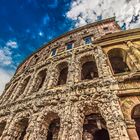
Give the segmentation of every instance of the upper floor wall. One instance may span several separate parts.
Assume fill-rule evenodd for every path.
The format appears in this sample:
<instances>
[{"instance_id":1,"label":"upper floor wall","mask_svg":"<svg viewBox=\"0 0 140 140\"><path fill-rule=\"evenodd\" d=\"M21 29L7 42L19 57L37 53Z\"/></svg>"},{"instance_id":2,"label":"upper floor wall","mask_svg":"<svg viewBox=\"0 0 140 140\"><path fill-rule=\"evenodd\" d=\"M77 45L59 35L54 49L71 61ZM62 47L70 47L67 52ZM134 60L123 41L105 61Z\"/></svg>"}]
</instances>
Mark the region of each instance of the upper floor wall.
<instances>
[{"instance_id":1,"label":"upper floor wall","mask_svg":"<svg viewBox=\"0 0 140 140\"><path fill-rule=\"evenodd\" d=\"M79 46L83 45L86 43L93 42L99 39L103 36L108 34L112 34L113 33L118 32L121 30L118 24L116 23L114 18L110 18L105 20L90 24L87 25L77 29L71 31L53 40L47 44L45 45L35 53L33 54L28 58L21 64L19 66L15 74L17 75L30 68L30 67L34 67L35 64L48 59L49 58L53 55L59 54L65 51L74 47L75 48Z\"/></svg>"}]
</instances>

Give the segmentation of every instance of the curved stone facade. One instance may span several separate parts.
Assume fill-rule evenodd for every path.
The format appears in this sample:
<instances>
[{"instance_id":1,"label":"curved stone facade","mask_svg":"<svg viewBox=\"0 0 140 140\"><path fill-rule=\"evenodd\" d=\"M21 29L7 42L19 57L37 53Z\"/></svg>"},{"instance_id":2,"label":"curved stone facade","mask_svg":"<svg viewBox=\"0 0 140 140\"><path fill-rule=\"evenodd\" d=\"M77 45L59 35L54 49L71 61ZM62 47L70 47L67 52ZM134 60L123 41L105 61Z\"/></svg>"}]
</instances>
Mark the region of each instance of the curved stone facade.
<instances>
[{"instance_id":1,"label":"curved stone facade","mask_svg":"<svg viewBox=\"0 0 140 140\"><path fill-rule=\"evenodd\" d=\"M112 18L90 24L71 31L59 37L45 45L40 49L25 60L18 68L15 74L9 83L5 87L5 89L0 99L0 139L3 140L139 140L140 134L140 29L122 31L113 18Z\"/></svg>"}]
</instances>

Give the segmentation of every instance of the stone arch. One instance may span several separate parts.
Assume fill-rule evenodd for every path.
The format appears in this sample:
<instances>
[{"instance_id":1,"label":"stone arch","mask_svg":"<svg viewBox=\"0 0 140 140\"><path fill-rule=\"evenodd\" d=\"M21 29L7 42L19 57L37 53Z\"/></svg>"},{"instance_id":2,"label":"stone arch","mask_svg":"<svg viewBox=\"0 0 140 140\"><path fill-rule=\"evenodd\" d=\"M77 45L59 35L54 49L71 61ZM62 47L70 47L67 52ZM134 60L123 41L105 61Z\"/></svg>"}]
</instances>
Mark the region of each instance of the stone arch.
<instances>
[{"instance_id":1,"label":"stone arch","mask_svg":"<svg viewBox=\"0 0 140 140\"><path fill-rule=\"evenodd\" d=\"M85 55L81 57L80 60L80 67L81 69L80 74L81 80L90 80L98 77L98 71L94 56L92 55Z\"/></svg>"},{"instance_id":2,"label":"stone arch","mask_svg":"<svg viewBox=\"0 0 140 140\"><path fill-rule=\"evenodd\" d=\"M31 90L35 91L39 91L43 86L47 76L47 68L44 68L40 70L39 71L36 76L35 79L34 86L33 84L33 89Z\"/></svg>"},{"instance_id":3,"label":"stone arch","mask_svg":"<svg viewBox=\"0 0 140 140\"><path fill-rule=\"evenodd\" d=\"M134 119L135 123L136 131L139 138L140 140L140 104L137 105L133 107L131 115L132 119Z\"/></svg>"},{"instance_id":4,"label":"stone arch","mask_svg":"<svg viewBox=\"0 0 140 140\"><path fill-rule=\"evenodd\" d=\"M38 54L35 54L31 59L29 63L30 66L34 65L38 62L39 58Z\"/></svg>"},{"instance_id":5,"label":"stone arch","mask_svg":"<svg viewBox=\"0 0 140 140\"><path fill-rule=\"evenodd\" d=\"M53 85L63 85L67 83L68 73L69 65L68 61L61 61L60 63L56 64L54 68L55 68L55 70L53 78L54 78L53 81Z\"/></svg>"},{"instance_id":6,"label":"stone arch","mask_svg":"<svg viewBox=\"0 0 140 140\"><path fill-rule=\"evenodd\" d=\"M38 132L37 137L37 139L41 139L40 138L48 140L53 140L58 138L58 135L60 127L60 118L58 114L59 113L56 113L52 110L47 110L47 112L45 108L40 114L42 115L39 115L38 120L39 123L36 125L40 127L40 132ZM40 133L41 132L43 133Z\"/></svg>"},{"instance_id":7,"label":"stone arch","mask_svg":"<svg viewBox=\"0 0 140 140\"><path fill-rule=\"evenodd\" d=\"M127 56L127 51L121 48L112 48L114 49L110 49L107 54L108 54L108 57L113 70L114 74L128 72L130 71L129 64L127 61L128 55Z\"/></svg>"},{"instance_id":8,"label":"stone arch","mask_svg":"<svg viewBox=\"0 0 140 140\"><path fill-rule=\"evenodd\" d=\"M140 102L138 98L136 97L132 97L130 98L126 98L121 104L121 108L123 113L126 120L130 121L132 118L132 114L131 116L134 107L138 105L139 103L140 105Z\"/></svg>"},{"instance_id":9,"label":"stone arch","mask_svg":"<svg viewBox=\"0 0 140 140\"><path fill-rule=\"evenodd\" d=\"M27 111L28 112L22 112L15 115L10 125L9 130L10 132L8 133L13 133L12 136L13 138L11 139L16 140L18 139L19 140L24 140L25 137L27 133L27 129L29 125L30 118L31 112Z\"/></svg>"},{"instance_id":10,"label":"stone arch","mask_svg":"<svg viewBox=\"0 0 140 140\"><path fill-rule=\"evenodd\" d=\"M109 135L109 133L107 129L106 122L102 116L101 115L98 109L99 108L91 109L94 107L90 108L92 107L87 108L90 110L86 110L84 121L83 126L83 134L82 139L85 140L94 140L92 139L97 140L110 140Z\"/></svg>"},{"instance_id":11,"label":"stone arch","mask_svg":"<svg viewBox=\"0 0 140 140\"><path fill-rule=\"evenodd\" d=\"M31 76L27 76L23 81L22 86L20 90L20 94L24 93L24 92L26 89L31 78Z\"/></svg>"},{"instance_id":12,"label":"stone arch","mask_svg":"<svg viewBox=\"0 0 140 140\"><path fill-rule=\"evenodd\" d=\"M57 85L61 85L66 84L67 80L68 72L68 63L66 62L64 62L62 63L57 66L59 73Z\"/></svg>"}]
</instances>

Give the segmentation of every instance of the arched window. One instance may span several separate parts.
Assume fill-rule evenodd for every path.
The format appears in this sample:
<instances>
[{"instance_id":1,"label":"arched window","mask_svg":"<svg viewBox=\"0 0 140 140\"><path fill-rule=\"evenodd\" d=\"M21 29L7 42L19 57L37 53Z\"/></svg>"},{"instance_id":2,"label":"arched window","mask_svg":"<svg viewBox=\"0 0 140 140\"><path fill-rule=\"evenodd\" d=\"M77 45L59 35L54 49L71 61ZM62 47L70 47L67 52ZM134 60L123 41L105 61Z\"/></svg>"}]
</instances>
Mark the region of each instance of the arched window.
<instances>
[{"instance_id":1,"label":"arched window","mask_svg":"<svg viewBox=\"0 0 140 140\"><path fill-rule=\"evenodd\" d=\"M26 78L23 82L20 93L23 93L27 87L28 84L31 77L30 76Z\"/></svg>"},{"instance_id":2,"label":"arched window","mask_svg":"<svg viewBox=\"0 0 140 140\"><path fill-rule=\"evenodd\" d=\"M34 65L38 62L39 58L39 57L36 53L31 60L29 64L30 66Z\"/></svg>"},{"instance_id":3,"label":"arched window","mask_svg":"<svg viewBox=\"0 0 140 140\"><path fill-rule=\"evenodd\" d=\"M106 128L106 124L103 118L98 114L89 114L91 115L86 115L85 118L83 128L83 140L88 140L86 139L91 140L110 140L109 135L109 134Z\"/></svg>"},{"instance_id":4,"label":"arched window","mask_svg":"<svg viewBox=\"0 0 140 140\"><path fill-rule=\"evenodd\" d=\"M56 119L52 120L49 126L47 138L47 140L57 140L58 139L58 135L60 127L60 119Z\"/></svg>"},{"instance_id":5,"label":"arched window","mask_svg":"<svg viewBox=\"0 0 140 140\"><path fill-rule=\"evenodd\" d=\"M6 122L2 122L1 124L0 122L0 137L1 137L6 125Z\"/></svg>"},{"instance_id":6,"label":"arched window","mask_svg":"<svg viewBox=\"0 0 140 140\"><path fill-rule=\"evenodd\" d=\"M43 85L46 78L46 69L45 69L41 71L40 71L37 76L35 84L33 88L34 91L39 91L39 89L41 89Z\"/></svg>"},{"instance_id":7,"label":"arched window","mask_svg":"<svg viewBox=\"0 0 140 140\"><path fill-rule=\"evenodd\" d=\"M15 138L17 140L24 140L26 133L29 122L29 119L27 118L22 118L22 119L17 121L16 123L15 121L15 132L16 130L15 135L16 133Z\"/></svg>"},{"instance_id":8,"label":"arched window","mask_svg":"<svg viewBox=\"0 0 140 140\"><path fill-rule=\"evenodd\" d=\"M112 49L108 52L108 56L114 72L114 74L126 72L130 71L126 61L127 61L127 54L125 50L117 48L113 49Z\"/></svg>"},{"instance_id":9,"label":"arched window","mask_svg":"<svg viewBox=\"0 0 140 140\"><path fill-rule=\"evenodd\" d=\"M68 63L65 62L61 64L58 66L58 72L59 70L58 75L59 73L58 81L57 85L62 85L66 84L67 80L68 70Z\"/></svg>"},{"instance_id":10,"label":"arched window","mask_svg":"<svg viewBox=\"0 0 140 140\"><path fill-rule=\"evenodd\" d=\"M136 120L135 121L136 130L139 138L140 140L140 104L138 105L133 108L132 115L132 119Z\"/></svg>"},{"instance_id":11,"label":"arched window","mask_svg":"<svg viewBox=\"0 0 140 140\"><path fill-rule=\"evenodd\" d=\"M81 71L81 80L84 80L89 79L90 80L95 78L98 77L98 72L96 64L93 57L91 56L87 56L81 59L82 68Z\"/></svg>"},{"instance_id":12,"label":"arched window","mask_svg":"<svg viewBox=\"0 0 140 140\"><path fill-rule=\"evenodd\" d=\"M60 128L60 118L57 113L51 112L47 112L47 115L44 116L44 114L41 121L40 122L41 128L42 126L41 130L42 134L41 132L41 136L43 136L42 138L45 140L58 140L58 135ZM39 137L38 140L40 137L39 135ZM45 112L44 113L45 115Z\"/></svg>"}]
</instances>

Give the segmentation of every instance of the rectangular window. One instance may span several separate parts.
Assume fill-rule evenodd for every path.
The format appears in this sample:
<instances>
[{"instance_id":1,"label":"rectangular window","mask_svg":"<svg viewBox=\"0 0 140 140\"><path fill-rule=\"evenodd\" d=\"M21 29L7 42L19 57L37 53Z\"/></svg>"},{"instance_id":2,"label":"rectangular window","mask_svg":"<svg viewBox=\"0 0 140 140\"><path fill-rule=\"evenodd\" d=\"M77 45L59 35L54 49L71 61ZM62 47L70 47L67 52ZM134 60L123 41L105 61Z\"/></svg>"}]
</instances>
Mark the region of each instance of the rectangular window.
<instances>
[{"instance_id":1,"label":"rectangular window","mask_svg":"<svg viewBox=\"0 0 140 140\"><path fill-rule=\"evenodd\" d=\"M56 54L56 48L55 48L51 50L51 56L55 56Z\"/></svg>"},{"instance_id":2,"label":"rectangular window","mask_svg":"<svg viewBox=\"0 0 140 140\"><path fill-rule=\"evenodd\" d=\"M67 46L67 50L71 50L73 47L73 43L68 43Z\"/></svg>"},{"instance_id":3,"label":"rectangular window","mask_svg":"<svg viewBox=\"0 0 140 140\"><path fill-rule=\"evenodd\" d=\"M109 31L109 28L107 27L105 27L103 28L105 32Z\"/></svg>"},{"instance_id":4,"label":"rectangular window","mask_svg":"<svg viewBox=\"0 0 140 140\"><path fill-rule=\"evenodd\" d=\"M84 38L85 44L89 44L93 41L91 41L91 37L89 36Z\"/></svg>"}]
</instances>

